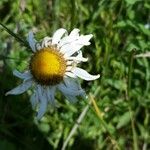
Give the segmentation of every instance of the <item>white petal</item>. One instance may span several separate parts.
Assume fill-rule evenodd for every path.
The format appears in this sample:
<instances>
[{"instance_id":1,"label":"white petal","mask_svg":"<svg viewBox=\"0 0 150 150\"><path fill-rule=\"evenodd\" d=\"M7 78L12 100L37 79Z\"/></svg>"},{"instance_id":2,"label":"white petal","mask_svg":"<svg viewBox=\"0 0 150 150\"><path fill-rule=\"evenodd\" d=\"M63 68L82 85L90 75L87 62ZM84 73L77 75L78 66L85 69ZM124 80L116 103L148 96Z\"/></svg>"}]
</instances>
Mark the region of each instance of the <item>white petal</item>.
<instances>
[{"instance_id":1,"label":"white petal","mask_svg":"<svg viewBox=\"0 0 150 150\"><path fill-rule=\"evenodd\" d=\"M46 111L47 107L47 98L45 94L43 94L42 97L42 99L40 99L39 110L38 111L37 118L38 120L42 118Z\"/></svg>"},{"instance_id":2,"label":"white petal","mask_svg":"<svg viewBox=\"0 0 150 150\"><path fill-rule=\"evenodd\" d=\"M25 79L26 80L32 78L32 76L30 72L29 71L22 73L18 72L20 71L14 70L13 73L13 75L21 79Z\"/></svg>"},{"instance_id":3,"label":"white petal","mask_svg":"<svg viewBox=\"0 0 150 150\"><path fill-rule=\"evenodd\" d=\"M67 36L61 39L60 43L59 44L58 43L59 47L61 47L66 44L68 44L72 42L73 42L79 38L79 31L81 30L74 28L76 29L73 29L69 35L70 36Z\"/></svg>"},{"instance_id":4,"label":"white petal","mask_svg":"<svg viewBox=\"0 0 150 150\"><path fill-rule=\"evenodd\" d=\"M51 37L45 37L42 42L42 47L47 47L51 45L52 39Z\"/></svg>"},{"instance_id":5,"label":"white petal","mask_svg":"<svg viewBox=\"0 0 150 150\"><path fill-rule=\"evenodd\" d=\"M69 44L75 41L78 37L75 37L71 36L73 37L67 36L62 39L60 41L58 45L59 49L60 48L65 45L68 44ZM63 52L63 49L59 50L62 52Z\"/></svg>"},{"instance_id":6,"label":"white petal","mask_svg":"<svg viewBox=\"0 0 150 150\"><path fill-rule=\"evenodd\" d=\"M73 29L69 35L70 36L77 36L78 38L80 30L76 28L74 29Z\"/></svg>"},{"instance_id":7,"label":"white petal","mask_svg":"<svg viewBox=\"0 0 150 150\"><path fill-rule=\"evenodd\" d=\"M74 63L71 59L71 61L67 60L66 64L67 63L66 65L69 66L67 65L72 65Z\"/></svg>"},{"instance_id":8,"label":"white petal","mask_svg":"<svg viewBox=\"0 0 150 150\"><path fill-rule=\"evenodd\" d=\"M68 32L64 29L62 28L61 28L57 30L54 34L52 38L52 44L58 44L58 43L64 34Z\"/></svg>"},{"instance_id":9,"label":"white petal","mask_svg":"<svg viewBox=\"0 0 150 150\"><path fill-rule=\"evenodd\" d=\"M61 83L61 84L58 85L58 89L65 95L76 96L83 95L84 91L82 89L78 90L71 89L70 87L66 87L65 85Z\"/></svg>"},{"instance_id":10,"label":"white petal","mask_svg":"<svg viewBox=\"0 0 150 150\"><path fill-rule=\"evenodd\" d=\"M87 35L81 35L78 40L78 44L89 45L90 44L89 40L94 36L91 34Z\"/></svg>"},{"instance_id":11,"label":"white petal","mask_svg":"<svg viewBox=\"0 0 150 150\"><path fill-rule=\"evenodd\" d=\"M71 77L72 78L76 78L77 76L71 72L65 72L65 75Z\"/></svg>"},{"instance_id":12,"label":"white petal","mask_svg":"<svg viewBox=\"0 0 150 150\"><path fill-rule=\"evenodd\" d=\"M40 43L36 43L35 47L36 47L37 50L41 50L43 48L41 44Z\"/></svg>"},{"instance_id":13,"label":"white petal","mask_svg":"<svg viewBox=\"0 0 150 150\"><path fill-rule=\"evenodd\" d=\"M26 91L26 89L27 91L29 87L30 88L32 84L32 80L28 80L22 83L22 84L11 90L6 93L6 95L11 95L9 94L16 95L21 94L22 93Z\"/></svg>"},{"instance_id":14,"label":"white petal","mask_svg":"<svg viewBox=\"0 0 150 150\"><path fill-rule=\"evenodd\" d=\"M54 107L56 106L55 102L55 98L54 97L56 88L54 87L47 87L47 93L46 91L47 97L47 99L50 104Z\"/></svg>"},{"instance_id":15,"label":"white petal","mask_svg":"<svg viewBox=\"0 0 150 150\"><path fill-rule=\"evenodd\" d=\"M81 35L81 36L76 38L76 39L71 42L67 43L68 44L62 45L62 48L61 46L60 50L64 55L65 53L65 57L71 56L72 55L76 52L80 50L82 47L90 44L89 40L91 39L93 35L91 34L87 35ZM69 37L70 39L70 36Z\"/></svg>"},{"instance_id":16,"label":"white petal","mask_svg":"<svg viewBox=\"0 0 150 150\"><path fill-rule=\"evenodd\" d=\"M73 55L73 54L81 49L84 45L82 44L76 44L75 42L71 42L73 43L67 44L63 46L62 47L60 50L64 55L65 53L65 57Z\"/></svg>"},{"instance_id":17,"label":"white petal","mask_svg":"<svg viewBox=\"0 0 150 150\"><path fill-rule=\"evenodd\" d=\"M67 66L66 71L69 72L70 72L73 67L74 66Z\"/></svg>"},{"instance_id":18,"label":"white petal","mask_svg":"<svg viewBox=\"0 0 150 150\"><path fill-rule=\"evenodd\" d=\"M90 74L86 71L80 68L76 67L71 70L76 76L77 76L83 79L88 81L93 80L95 80L99 78L100 77L99 73L98 75L92 75Z\"/></svg>"},{"instance_id":19,"label":"white petal","mask_svg":"<svg viewBox=\"0 0 150 150\"><path fill-rule=\"evenodd\" d=\"M34 53L36 50L36 46L35 46L37 41L34 39L34 36L32 31L30 31L28 35L27 40L28 41L31 48Z\"/></svg>"},{"instance_id":20,"label":"white petal","mask_svg":"<svg viewBox=\"0 0 150 150\"><path fill-rule=\"evenodd\" d=\"M82 55L82 54L81 50L77 56L74 56L66 58L68 60L72 60L76 62L77 63L81 62L85 62L88 61L88 58L84 58Z\"/></svg>"}]
</instances>

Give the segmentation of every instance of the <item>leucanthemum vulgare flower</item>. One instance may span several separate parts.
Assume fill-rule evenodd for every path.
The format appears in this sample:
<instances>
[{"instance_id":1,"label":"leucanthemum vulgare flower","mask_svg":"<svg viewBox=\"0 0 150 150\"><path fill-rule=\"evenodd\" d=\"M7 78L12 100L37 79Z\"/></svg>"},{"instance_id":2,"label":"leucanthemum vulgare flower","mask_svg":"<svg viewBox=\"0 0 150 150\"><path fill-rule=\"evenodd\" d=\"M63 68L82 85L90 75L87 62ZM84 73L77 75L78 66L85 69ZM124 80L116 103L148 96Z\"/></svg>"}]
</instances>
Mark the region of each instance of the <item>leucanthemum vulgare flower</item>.
<instances>
[{"instance_id":1,"label":"leucanthemum vulgare flower","mask_svg":"<svg viewBox=\"0 0 150 150\"><path fill-rule=\"evenodd\" d=\"M81 87L77 79L78 76L83 79L88 81L98 79L101 75L91 75L86 71L76 66L78 63L87 61L87 58L82 57L82 52L80 49L84 46L90 45L89 41L92 37L92 34L86 35L79 35L79 29L73 29L69 35L65 29L61 28L56 31L52 37L45 37L41 42L37 42L34 38L33 32L29 32L27 39L31 48L33 52L29 64L29 70L23 73L16 70L13 71L13 74L17 77L23 80L22 84L6 93L6 95L12 94L15 95L20 94L28 90L31 86L34 87L34 92L30 100L33 108L38 108L37 118L39 119L43 116L46 111L47 106L49 103L53 106L55 106L55 99L54 97L56 89L62 92L68 100L72 102L77 101L77 96L84 96L85 94L84 90Z\"/></svg>"}]
</instances>

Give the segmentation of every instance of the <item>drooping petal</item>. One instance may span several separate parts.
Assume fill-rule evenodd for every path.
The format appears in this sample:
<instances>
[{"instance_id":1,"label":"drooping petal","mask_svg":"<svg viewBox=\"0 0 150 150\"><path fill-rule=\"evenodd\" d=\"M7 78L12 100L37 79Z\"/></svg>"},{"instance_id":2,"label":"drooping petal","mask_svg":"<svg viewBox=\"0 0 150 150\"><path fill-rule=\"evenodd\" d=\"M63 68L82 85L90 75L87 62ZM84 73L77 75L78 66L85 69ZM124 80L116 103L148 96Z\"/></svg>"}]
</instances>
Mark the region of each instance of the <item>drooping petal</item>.
<instances>
[{"instance_id":1,"label":"drooping petal","mask_svg":"<svg viewBox=\"0 0 150 150\"><path fill-rule=\"evenodd\" d=\"M37 115L37 119L40 120L42 118L46 111L47 107L47 99L46 94L43 94L42 97L41 101L40 99L38 114Z\"/></svg>"},{"instance_id":2,"label":"drooping petal","mask_svg":"<svg viewBox=\"0 0 150 150\"><path fill-rule=\"evenodd\" d=\"M64 78L64 82L67 88L71 89L72 90L77 91L82 90L82 93L79 95L82 96L84 97L85 95L85 91L82 89L80 84L77 79L68 78Z\"/></svg>"},{"instance_id":3,"label":"drooping petal","mask_svg":"<svg viewBox=\"0 0 150 150\"><path fill-rule=\"evenodd\" d=\"M34 35L32 31L30 31L28 35L27 40L28 41L31 48L33 52L36 52L36 45L37 41L34 39Z\"/></svg>"},{"instance_id":4,"label":"drooping petal","mask_svg":"<svg viewBox=\"0 0 150 150\"><path fill-rule=\"evenodd\" d=\"M39 102L38 91L36 86L34 92L32 95L30 99L31 104L33 109L35 109Z\"/></svg>"},{"instance_id":5,"label":"drooping petal","mask_svg":"<svg viewBox=\"0 0 150 150\"><path fill-rule=\"evenodd\" d=\"M34 92L31 97L30 100L31 104L33 109L35 109L35 108L38 104L39 100L38 102L38 96L37 92Z\"/></svg>"},{"instance_id":6,"label":"drooping petal","mask_svg":"<svg viewBox=\"0 0 150 150\"><path fill-rule=\"evenodd\" d=\"M77 79L65 78L64 77L64 82L66 86L66 87L70 88L74 90L81 90L82 89Z\"/></svg>"},{"instance_id":7,"label":"drooping petal","mask_svg":"<svg viewBox=\"0 0 150 150\"><path fill-rule=\"evenodd\" d=\"M76 96L80 96L85 97L86 95L84 91L84 89L83 91L78 81L76 80L74 80L70 78L65 78L64 81L65 85L66 86L62 85L63 87L62 91L66 98L72 103L73 103L77 102L78 98L77 100ZM66 90L66 89L70 89L68 90L70 91ZM66 88L65 90L64 87Z\"/></svg>"},{"instance_id":8,"label":"drooping petal","mask_svg":"<svg viewBox=\"0 0 150 150\"><path fill-rule=\"evenodd\" d=\"M47 92L46 90L47 98L48 102L53 106L51 107L55 107L56 106L55 102L55 98L54 98L56 87L47 87Z\"/></svg>"},{"instance_id":9,"label":"drooping petal","mask_svg":"<svg viewBox=\"0 0 150 150\"><path fill-rule=\"evenodd\" d=\"M92 75L90 74L86 71L80 68L76 67L71 70L76 76L77 76L83 79L88 81L93 80L95 80L99 78L100 77L99 73L98 75Z\"/></svg>"},{"instance_id":10,"label":"drooping petal","mask_svg":"<svg viewBox=\"0 0 150 150\"><path fill-rule=\"evenodd\" d=\"M37 86L37 90L39 101L41 101L44 93L43 92L43 87L42 86L38 84Z\"/></svg>"},{"instance_id":11,"label":"drooping petal","mask_svg":"<svg viewBox=\"0 0 150 150\"><path fill-rule=\"evenodd\" d=\"M67 33L66 29L61 28L57 30L54 34L52 38L52 44L58 44L58 43L64 34Z\"/></svg>"},{"instance_id":12,"label":"drooping petal","mask_svg":"<svg viewBox=\"0 0 150 150\"><path fill-rule=\"evenodd\" d=\"M11 90L6 93L6 96L12 94L13 95L17 95L23 93L27 90L29 89L27 88L30 88L32 84L32 80L26 80L26 81L22 83L22 84Z\"/></svg>"},{"instance_id":13,"label":"drooping petal","mask_svg":"<svg viewBox=\"0 0 150 150\"><path fill-rule=\"evenodd\" d=\"M58 86L58 88L63 94L73 96L78 96L83 94L84 92L82 89L78 90L71 89L70 87L66 87L63 83L60 83Z\"/></svg>"},{"instance_id":14,"label":"drooping petal","mask_svg":"<svg viewBox=\"0 0 150 150\"><path fill-rule=\"evenodd\" d=\"M29 71L22 73L17 70L14 70L13 73L13 75L21 79L22 79L26 80L32 78L32 76L30 72Z\"/></svg>"},{"instance_id":15,"label":"drooping petal","mask_svg":"<svg viewBox=\"0 0 150 150\"><path fill-rule=\"evenodd\" d=\"M75 103L79 100L74 96L66 95L65 96L69 102L74 103Z\"/></svg>"}]
</instances>

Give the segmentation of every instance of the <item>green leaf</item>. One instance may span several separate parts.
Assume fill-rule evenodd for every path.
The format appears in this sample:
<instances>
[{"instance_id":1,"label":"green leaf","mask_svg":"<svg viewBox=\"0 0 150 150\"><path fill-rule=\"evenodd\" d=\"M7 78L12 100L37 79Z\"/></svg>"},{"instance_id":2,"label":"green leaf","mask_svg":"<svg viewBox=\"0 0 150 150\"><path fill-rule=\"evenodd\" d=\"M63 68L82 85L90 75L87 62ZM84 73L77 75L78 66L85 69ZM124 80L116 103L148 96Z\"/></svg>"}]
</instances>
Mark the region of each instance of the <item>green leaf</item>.
<instances>
[{"instance_id":1,"label":"green leaf","mask_svg":"<svg viewBox=\"0 0 150 150\"><path fill-rule=\"evenodd\" d=\"M130 112L126 112L119 118L118 122L117 127L117 129L119 129L127 125L130 121Z\"/></svg>"},{"instance_id":2,"label":"green leaf","mask_svg":"<svg viewBox=\"0 0 150 150\"><path fill-rule=\"evenodd\" d=\"M127 4L133 5L137 2L142 1L140 0L125 0Z\"/></svg>"}]
</instances>

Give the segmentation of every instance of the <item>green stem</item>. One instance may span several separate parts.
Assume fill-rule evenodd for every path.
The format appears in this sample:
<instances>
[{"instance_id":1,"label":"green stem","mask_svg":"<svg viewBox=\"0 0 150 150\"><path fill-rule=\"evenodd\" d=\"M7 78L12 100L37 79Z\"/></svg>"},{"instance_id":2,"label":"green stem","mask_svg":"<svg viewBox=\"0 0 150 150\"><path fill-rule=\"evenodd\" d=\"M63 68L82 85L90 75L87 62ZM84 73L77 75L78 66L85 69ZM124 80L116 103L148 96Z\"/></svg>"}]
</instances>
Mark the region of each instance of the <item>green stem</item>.
<instances>
[{"instance_id":1,"label":"green stem","mask_svg":"<svg viewBox=\"0 0 150 150\"><path fill-rule=\"evenodd\" d=\"M11 35L19 42L25 46L25 47L30 48L27 41L25 41L22 39L17 35L13 32L0 22L0 24L5 30L6 31Z\"/></svg>"},{"instance_id":2,"label":"green stem","mask_svg":"<svg viewBox=\"0 0 150 150\"><path fill-rule=\"evenodd\" d=\"M131 87L132 73L133 69L134 57L136 50L137 49L132 49L129 59L129 64L128 79L128 89L127 90L128 98L126 99L130 100L132 98L130 97L131 95L130 96ZM129 110L131 119L131 123L133 138L133 146L134 150L138 150L138 141L136 132L135 127L134 117L132 111L130 104L129 106ZM127 101L129 102L131 101Z\"/></svg>"},{"instance_id":3,"label":"green stem","mask_svg":"<svg viewBox=\"0 0 150 150\"><path fill-rule=\"evenodd\" d=\"M128 77L128 86L127 90L128 100L130 99L130 95L131 85L132 74L133 66L133 62L135 53L135 49L134 48L131 52L129 59L129 64Z\"/></svg>"}]
</instances>

